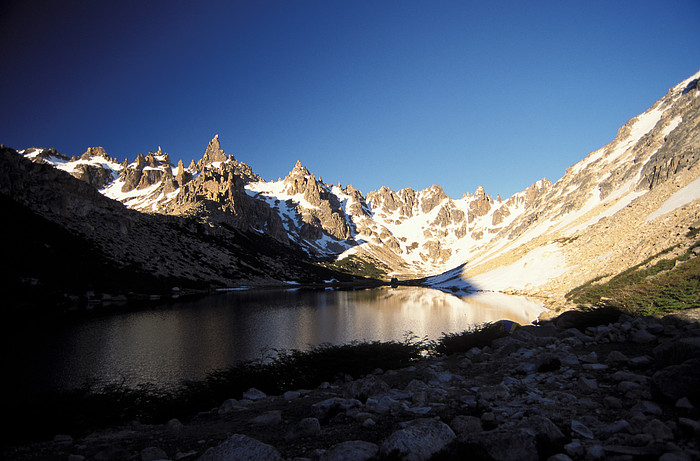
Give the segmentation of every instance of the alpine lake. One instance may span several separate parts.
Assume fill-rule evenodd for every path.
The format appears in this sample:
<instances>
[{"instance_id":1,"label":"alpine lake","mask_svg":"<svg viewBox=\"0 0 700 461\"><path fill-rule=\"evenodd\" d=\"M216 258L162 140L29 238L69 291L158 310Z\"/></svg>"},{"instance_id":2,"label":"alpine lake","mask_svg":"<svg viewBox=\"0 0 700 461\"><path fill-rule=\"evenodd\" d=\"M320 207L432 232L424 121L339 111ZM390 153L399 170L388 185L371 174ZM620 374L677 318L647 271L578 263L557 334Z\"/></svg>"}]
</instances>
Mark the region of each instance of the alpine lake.
<instances>
[{"instance_id":1,"label":"alpine lake","mask_svg":"<svg viewBox=\"0 0 700 461\"><path fill-rule=\"evenodd\" d=\"M384 287L359 290L315 290L297 289L228 291L201 298L167 302L147 309L103 315L90 315L41 326L19 325L6 335L5 370L15 376L26 393L79 388L88 383L98 386L119 383L128 385L149 384L166 387L176 385L184 380L200 380L211 372L245 360L263 360L276 350L289 349L304 350L319 344L343 344L355 341L402 341L409 337L437 339L444 333L460 332L488 322L504 319L528 325L544 310L541 302L522 297L489 292L458 296L433 289L401 286L396 288Z\"/></svg>"}]
</instances>

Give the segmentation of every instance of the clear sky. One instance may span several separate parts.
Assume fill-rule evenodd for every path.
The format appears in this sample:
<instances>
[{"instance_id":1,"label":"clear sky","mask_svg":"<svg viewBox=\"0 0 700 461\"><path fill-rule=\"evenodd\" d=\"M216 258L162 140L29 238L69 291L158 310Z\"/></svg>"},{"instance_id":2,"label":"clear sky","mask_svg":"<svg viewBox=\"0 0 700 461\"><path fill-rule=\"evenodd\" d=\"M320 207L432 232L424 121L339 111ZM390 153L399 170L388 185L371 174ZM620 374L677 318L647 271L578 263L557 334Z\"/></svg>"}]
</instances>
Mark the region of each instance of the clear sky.
<instances>
[{"instance_id":1,"label":"clear sky","mask_svg":"<svg viewBox=\"0 0 700 461\"><path fill-rule=\"evenodd\" d=\"M366 193L381 186L421 189L437 183L454 199L483 185L488 193L506 198L544 176L553 181L561 177L567 167L613 139L619 127L661 98L670 87L700 70L700 0L480 1L283 0L215 1L24 1L5 1L0 8L0 142L13 148L54 147L66 155L80 155L89 146L102 146L120 161L161 147L175 160L200 159L210 139L218 132L223 149L269 181L285 176L298 159L325 182L352 184Z\"/></svg>"}]
</instances>

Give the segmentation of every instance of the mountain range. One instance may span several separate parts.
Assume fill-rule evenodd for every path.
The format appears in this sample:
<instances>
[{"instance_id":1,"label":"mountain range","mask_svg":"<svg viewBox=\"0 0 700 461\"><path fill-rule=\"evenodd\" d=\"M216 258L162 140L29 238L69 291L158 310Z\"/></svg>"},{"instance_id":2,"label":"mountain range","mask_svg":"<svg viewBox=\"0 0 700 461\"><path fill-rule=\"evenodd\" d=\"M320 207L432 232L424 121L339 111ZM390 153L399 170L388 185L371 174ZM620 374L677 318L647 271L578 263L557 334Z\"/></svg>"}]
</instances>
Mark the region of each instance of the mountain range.
<instances>
[{"instance_id":1,"label":"mountain range","mask_svg":"<svg viewBox=\"0 0 700 461\"><path fill-rule=\"evenodd\" d=\"M359 277L421 279L425 284L456 293L491 290L557 298L586 281L616 274L674 245L680 251L691 244L687 229L700 227L700 97L699 72L670 89L664 97L620 128L614 140L573 165L554 183L544 178L506 199L489 195L481 186L457 199L449 197L438 184L423 190L382 188L364 194L351 185L325 184L298 161L284 179L264 181L248 165L224 152L216 134L199 160L175 165L161 149L120 162L101 147L90 147L80 156L66 156L50 148L0 149L0 194L12 220L4 229L13 276L7 281L23 300L45 291L66 305L90 298L123 297L134 291L159 291L324 282L357 281Z\"/></svg>"}]
</instances>

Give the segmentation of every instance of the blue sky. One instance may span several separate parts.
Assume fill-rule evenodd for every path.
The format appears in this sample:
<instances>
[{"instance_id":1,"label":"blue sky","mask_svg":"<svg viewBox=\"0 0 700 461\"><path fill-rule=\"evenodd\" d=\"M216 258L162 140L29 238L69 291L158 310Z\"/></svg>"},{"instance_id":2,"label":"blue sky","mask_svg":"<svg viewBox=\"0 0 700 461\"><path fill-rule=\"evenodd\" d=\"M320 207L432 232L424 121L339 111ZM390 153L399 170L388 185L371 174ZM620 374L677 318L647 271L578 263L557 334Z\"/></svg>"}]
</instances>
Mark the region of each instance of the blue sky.
<instances>
[{"instance_id":1,"label":"blue sky","mask_svg":"<svg viewBox=\"0 0 700 461\"><path fill-rule=\"evenodd\" d=\"M121 160L162 147L175 160L199 159L213 135L218 133L224 150L249 165L267 181L285 176L298 159L325 182L352 184L366 193L383 185L419 189L438 183L455 199L483 184L488 193L506 198L545 176L553 181L561 177L567 167L613 139L620 125L648 108L672 86L700 70L700 4L697 0L481 2L463 1L200 1L86 1L7 1L0 8L0 101L0 142L13 148L54 147L66 155L79 155L89 146L99 145Z\"/></svg>"}]
</instances>

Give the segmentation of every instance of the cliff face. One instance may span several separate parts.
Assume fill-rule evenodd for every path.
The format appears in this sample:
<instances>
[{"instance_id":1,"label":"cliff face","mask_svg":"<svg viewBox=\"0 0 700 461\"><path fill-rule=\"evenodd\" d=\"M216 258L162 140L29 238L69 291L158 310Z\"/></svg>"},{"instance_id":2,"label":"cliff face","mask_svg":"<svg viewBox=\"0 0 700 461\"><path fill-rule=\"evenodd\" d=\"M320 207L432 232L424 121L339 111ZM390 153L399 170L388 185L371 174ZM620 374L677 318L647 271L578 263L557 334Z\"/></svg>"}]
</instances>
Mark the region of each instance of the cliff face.
<instances>
[{"instance_id":1,"label":"cliff face","mask_svg":"<svg viewBox=\"0 0 700 461\"><path fill-rule=\"evenodd\" d=\"M151 214L185 217L207 224L210 233L220 233L222 227L252 231L271 238L290 249L302 250L309 259L355 257L384 264L396 274L413 277L438 274L464 264L463 279L479 278L473 283L485 289L556 293L606 272L614 273L640 261L654 251L681 242L679 229L698 219L696 206L692 206L697 197L698 151L700 147L698 74L676 85L647 111L624 124L613 141L572 166L556 183L543 179L505 200L490 195L481 187L459 199L449 198L438 184L417 192L409 187L395 192L386 186L364 195L353 187L325 184L299 162L283 180L267 182L255 174L249 166L223 151L217 134L209 143L201 159L185 168L181 161L176 167L161 149L121 163L107 155L102 147L89 148L80 158L67 158L54 150L28 149L20 153L35 163L51 164L88 184L93 195L98 188L103 195L118 200L129 208ZM536 271L539 277L514 276L515 267L524 267L530 259L543 260L542 254L550 258L548 268ZM654 219L647 219L672 198L677 205ZM492 272L508 266L512 271Z\"/></svg>"}]
</instances>

